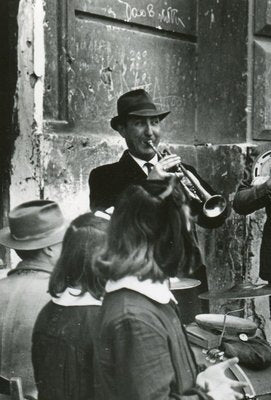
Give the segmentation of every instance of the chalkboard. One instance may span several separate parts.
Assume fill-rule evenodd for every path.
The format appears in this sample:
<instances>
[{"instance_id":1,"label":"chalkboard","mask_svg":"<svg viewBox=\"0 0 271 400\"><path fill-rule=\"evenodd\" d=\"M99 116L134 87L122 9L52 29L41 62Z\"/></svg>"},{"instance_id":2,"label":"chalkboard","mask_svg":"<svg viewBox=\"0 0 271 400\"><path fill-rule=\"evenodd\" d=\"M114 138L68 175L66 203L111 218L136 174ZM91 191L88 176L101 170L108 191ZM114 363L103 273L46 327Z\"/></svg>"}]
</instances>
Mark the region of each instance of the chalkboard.
<instances>
[{"instance_id":1,"label":"chalkboard","mask_svg":"<svg viewBox=\"0 0 271 400\"><path fill-rule=\"evenodd\" d=\"M75 9L88 14L102 16L131 23L154 27L171 32L177 32L189 35L196 36L196 0L166 0L156 0L151 2L143 0L117 0L113 1L103 0L76 0Z\"/></svg>"},{"instance_id":2,"label":"chalkboard","mask_svg":"<svg viewBox=\"0 0 271 400\"><path fill-rule=\"evenodd\" d=\"M195 134L196 97L195 92L196 70L196 49L197 45L196 28L196 0L176 0L166 1L158 0L152 3L143 0L131 1L80 0L63 2L57 6L50 1L47 7L51 8L51 15L55 13L59 16L48 21L47 49L48 53L45 95L45 113L47 120L63 123L69 130L86 135L100 134L109 135L115 134L110 127L110 120L116 113L116 102L118 97L125 92L137 88L143 88L149 92L160 109L171 110L171 114L165 121L163 127L167 141L185 143L193 143Z\"/></svg>"}]
</instances>

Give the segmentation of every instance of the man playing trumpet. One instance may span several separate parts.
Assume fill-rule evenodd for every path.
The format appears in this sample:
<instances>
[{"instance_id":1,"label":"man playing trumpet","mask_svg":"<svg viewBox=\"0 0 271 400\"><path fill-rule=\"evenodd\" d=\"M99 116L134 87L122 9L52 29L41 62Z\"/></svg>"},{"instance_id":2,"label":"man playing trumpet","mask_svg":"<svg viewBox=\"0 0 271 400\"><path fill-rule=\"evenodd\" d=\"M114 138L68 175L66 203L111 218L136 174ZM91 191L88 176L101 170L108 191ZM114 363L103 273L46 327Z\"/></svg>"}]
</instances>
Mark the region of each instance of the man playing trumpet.
<instances>
[{"instance_id":1,"label":"man playing trumpet","mask_svg":"<svg viewBox=\"0 0 271 400\"><path fill-rule=\"evenodd\" d=\"M117 199L126 187L132 183L136 183L146 179L163 179L168 177L173 173L172 169L181 163L181 158L175 154L168 154L161 157L158 151L155 151L160 141L161 135L161 128L160 123L171 111L159 111L148 93L142 89L137 89L124 94L119 98L117 103L118 115L111 119L111 126L114 130L118 131L125 140L128 148L123 154L118 162L101 166L91 171L89 179L90 195L90 206L91 210L104 210L115 205ZM207 228L212 228L220 226L224 221L226 217L226 212L214 217L208 217L203 211L203 202L197 207L197 224ZM183 164L186 169L192 174L199 187L201 187L211 195L216 195L215 191L200 177L192 166ZM183 173L179 170L178 175L188 188L192 186L188 179L183 177ZM192 188L191 195L192 201L195 196Z\"/></svg>"},{"instance_id":2,"label":"man playing trumpet","mask_svg":"<svg viewBox=\"0 0 271 400\"><path fill-rule=\"evenodd\" d=\"M138 89L123 94L118 100L117 105L118 115L111 119L111 127L118 132L125 139L128 149L123 154L119 161L112 164L103 165L91 171L89 179L90 195L90 206L91 210L104 210L115 205L118 198L124 190L131 184L136 184L145 179L164 179L172 176L172 170L181 163L181 158L175 154L168 154L162 157L156 150L161 138L161 122L171 111L159 111L148 93L142 89ZM204 212L203 203L195 200L191 183L184 177L182 172L178 172L180 180L185 181L186 187L192 188L190 204L197 206L192 207L195 215L194 218L197 224L205 228L215 228L223 224L227 216L226 210L215 216L207 216ZM195 249L194 265L190 267L192 271L196 271L191 277L202 280L201 291L207 290L207 282L205 270L199 250ZM216 195L215 191L200 177L192 166L183 164L187 171L194 176L194 180L202 188L211 195ZM198 300L194 298L193 303Z\"/></svg>"}]
</instances>

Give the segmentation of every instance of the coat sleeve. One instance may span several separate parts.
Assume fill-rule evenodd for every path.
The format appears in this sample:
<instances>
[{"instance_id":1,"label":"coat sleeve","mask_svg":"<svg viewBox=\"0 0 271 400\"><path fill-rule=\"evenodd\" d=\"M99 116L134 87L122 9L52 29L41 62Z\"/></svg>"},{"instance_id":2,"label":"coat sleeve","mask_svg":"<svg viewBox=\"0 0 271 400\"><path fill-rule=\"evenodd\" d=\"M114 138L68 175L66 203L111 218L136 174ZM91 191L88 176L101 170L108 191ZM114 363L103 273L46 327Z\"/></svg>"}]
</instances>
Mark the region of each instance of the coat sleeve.
<instances>
[{"instance_id":1,"label":"coat sleeve","mask_svg":"<svg viewBox=\"0 0 271 400\"><path fill-rule=\"evenodd\" d=\"M117 324L112 332L115 358L115 381L118 382L118 400L125 400L129 399L138 400L196 400L210 398L198 387L193 388L187 393L178 393L174 390L175 382L175 373L170 354L168 341L155 327L148 325L145 321L141 321L134 318L126 318Z\"/></svg>"},{"instance_id":2,"label":"coat sleeve","mask_svg":"<svg viewBox=\"0 0 271 400\"><path fill-rule=\"evenodd\" d=\"M192 212L194 208L197 217L196 224L204 228L208 228L211 229L220 227L223 224L230 213L230 209L227 203L225 210L219 216L215 217L207 217L203 211L203 203L199 204L197 201L192 200L191 204ZM195 169L189 165L185 165L190 172L197 178L201 185L209 194L213 196L218 194L206 181L202 179Z\"/></svg>"},{"instance_id":3,"label":"coat sleeve","mask_svg":"<svg viewBox=\"0 0 271 400\"><path fill-rule=\"evenodd\" d=\"M266 206L271 204L271 190L269 186L268 182L255 186L250 185L244 181L240 184L234 197L233 204L233 209L239 214L243 215L247 215Z\"/></svg>"},{"instance_id":4,"label":"coat sleeve","mask_svg":"<svg viewBox=\"0 0 271 400\"><path fill-rule=\"evenodd\" d=\"M97 207L101 200L100 197L101 197L98 182L98 178L96 170L92 170L89 176L89 206L92 211L96 211Z\"/></svg>"},{"instance_id":5,"label":"coat sleeve","mask_svg":"<svg viewBox=\"0 0 271 400\"><path fill-rule=\"evenodd\" d=\"M98 168L91 171L89 178L89 204L91 211L95 212L97 210L104 210L114 205L115 200L113 191L110 188L108 181L110 182L110 178L107 179L106 175L100 172L99 168Z\"/></svg>"}]
</instances>

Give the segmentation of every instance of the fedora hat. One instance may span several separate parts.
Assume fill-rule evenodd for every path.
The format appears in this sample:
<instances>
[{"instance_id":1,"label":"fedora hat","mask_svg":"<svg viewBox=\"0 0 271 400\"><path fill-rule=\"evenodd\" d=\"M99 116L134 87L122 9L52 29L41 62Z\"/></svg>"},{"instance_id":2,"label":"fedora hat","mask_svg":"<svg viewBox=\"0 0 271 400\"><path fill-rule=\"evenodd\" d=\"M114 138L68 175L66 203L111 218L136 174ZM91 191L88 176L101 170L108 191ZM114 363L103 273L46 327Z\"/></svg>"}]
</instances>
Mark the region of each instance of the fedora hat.
<instances>
[{"instance_id":1,"label":"fedora hat","mask_svg":"<svg viewBox=\"0 0 271 400\"><path fill-rule=\"evenodd\" d=\"M9 226L0 230L0 243L6 247L18 250L34 250L44 248L48 246L62 242L66 228L66 224L62 213L57 203L49 200L36 200L34 201L26 202L14 208L9 214Z\"/></svg>"},{"instance_id":2,"label":"fedora hat","mask_svg":"<svg viewBox=\"0 0 271 400\"><path fill-rule=\"evenodd\" d=\"M138 89L136 90L130 91L120 96L117 102L117 107L118 115L111 119L111 127L115 130L117 130L118 124L123 121L126 117L130 115L148 117L152 117L154 116L159 117L160 120L164 119L171 111L159 111L153 101L150 95L143 89Z\"/></svg>"}]
</instances>

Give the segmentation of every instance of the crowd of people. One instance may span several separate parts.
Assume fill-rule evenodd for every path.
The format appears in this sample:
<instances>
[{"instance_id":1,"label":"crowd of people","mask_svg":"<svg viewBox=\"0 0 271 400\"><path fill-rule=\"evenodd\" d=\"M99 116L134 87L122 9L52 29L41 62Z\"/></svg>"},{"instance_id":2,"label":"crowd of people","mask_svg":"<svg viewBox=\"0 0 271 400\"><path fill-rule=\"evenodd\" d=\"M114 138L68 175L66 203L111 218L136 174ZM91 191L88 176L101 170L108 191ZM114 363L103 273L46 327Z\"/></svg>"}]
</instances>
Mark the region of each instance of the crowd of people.
<instances>
[{"instance_id":1,"label":"crowd of people","mask_svg":"<svg viewBox=\"0 0 271 400\"><path fill-rule=\"evenodd\" d=\"M207 283L205 270L197 239L195 224L209 228L215 228L223 224L228 215L228 206L224 207L219 215L206 215L202 203L194 196L193 186L181 170L175 171L182 160L177 154L168 154L162 157L153 150L160 142L160 121L168 115L169 111L159 111L148 93L141 89L125 93L118 101L118 115L111 120L111 126L123 136L128 148L118 162L98 167L90 173L90 211L76 218L68 226L57 203L47 200L38 200L21 204L9 213L9 226L0 231L0 244L15 250L22 260L0 283L0 375L22 377L24 390L29 399L48 400L208 400L235 400L244 398L242 390L247 384L228 378L225 374L226 369L238 363L237 358L227 360L207 368L197 364L182 322L182 316L169 286L169 277L201 277L204 291ZM191 165L184 165L196 182L213 196L217 193L199 175ZM243 212L252 211L255 207L251 206Z\"/></svg>"}]
</instances>

